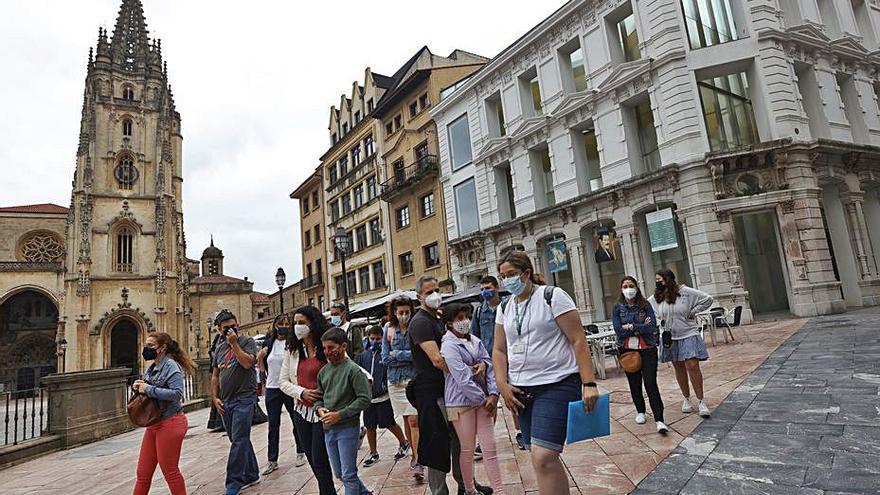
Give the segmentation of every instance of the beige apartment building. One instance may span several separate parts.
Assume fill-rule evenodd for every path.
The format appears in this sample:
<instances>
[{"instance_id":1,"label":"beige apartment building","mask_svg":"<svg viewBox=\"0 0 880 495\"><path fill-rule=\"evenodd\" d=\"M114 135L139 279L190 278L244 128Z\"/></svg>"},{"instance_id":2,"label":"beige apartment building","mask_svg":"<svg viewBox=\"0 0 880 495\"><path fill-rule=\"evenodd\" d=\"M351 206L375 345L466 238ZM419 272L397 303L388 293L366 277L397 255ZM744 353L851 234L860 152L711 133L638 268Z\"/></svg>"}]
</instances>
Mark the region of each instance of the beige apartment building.
<instances>
[{"instance_id":1,"label":"beige apartment building","mask_svg":"<svg viewBox=\"0 0 880 495\"><path fill-rule=\"evenodd\" d=\"M318 167L315 172L290 194L291 198L300 201L300 224L303 276L299 289L306 304L317 307L323 311L328 308L328 289L325 277L327 263L327 242L324 200L323 173L323 167Z\"/></svg>"},{"instance_id":2,"label":"beige apartment building","mask_svg":"<svg viewBox=\"0 0 880 495\"><path fill-rule=\"evenodd\" d=\"M324 216L328 237L341 227L350 237L350 248L345 260L349 304L370 300L387 293L390 277L385 277L388 267L385 244L384 207L379 198L380 171L378 133L379 127L372 115L377 103L393 82L392 78L373 73L368 67L365 71L363 84L353 83L350 96L342 96L338 107L334 106L330 109L329 133L331 144L330 149L321 157L322 179L326 204ZM330 301L343 300L346 284L340 256L329 237L323 243L327 268Z\"/></svg>"},{"instance_id":3,"label":"beige apartment building","mask_svg":"<svg viewBox=\"0 0 880 495\"><path fill-rule=\"evenodd\" d=\"M391 252L389 259L393 263L394 285L401 289L411 289L419 275L426 274L437 277L444 291L454 292L455 288L450 276L451 267L447 249L445 216L442 211L443 199L439 177L437 128L428 110L439 100L442 90L467 77L485 64L488 59L456 49L447 57L435 55L426 47L422 47L394 76L393 83L375 108L374 117L379 120L384 178L380 190L381 199L388 204L389 221L387 246Z\"/></svg>"}]
</instances>

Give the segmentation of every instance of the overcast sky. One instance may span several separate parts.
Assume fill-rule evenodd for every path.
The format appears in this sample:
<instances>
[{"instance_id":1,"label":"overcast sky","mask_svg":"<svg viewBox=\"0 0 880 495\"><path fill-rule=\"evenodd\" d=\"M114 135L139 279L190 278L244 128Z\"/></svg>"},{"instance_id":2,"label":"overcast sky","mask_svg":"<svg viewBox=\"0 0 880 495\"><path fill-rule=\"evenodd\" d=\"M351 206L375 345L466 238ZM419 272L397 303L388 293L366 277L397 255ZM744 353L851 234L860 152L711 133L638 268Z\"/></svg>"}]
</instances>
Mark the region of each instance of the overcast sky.
<instances>
[{"instance_id":1,"label":"overcast sky","mask_svg":"<svg viewBox=\"0 0 880 495\"><path fill-rule=\"evenodd\" d=\"M446 55L456 47L491 58L564 3L560 0L451 0L429 5L405 0L303 2L286 0L143 0L150 37L160 37L177 107L182 116L184 143L184 214L189 257L198 259L212 234L225 255L225 273L254 280L257 291L273 292L276 267L284 266L291 284L301 277L298 207L288 194L314 170L328 146L329 107L350 91L353 80L362 81L365 67L389 76L424 44L437 54ZM121 0L0 0L0 66L4 75L0 81L0 206L51 202L68 207L75 159L88 48L95 45L99 25L112 31Z\"/></svg>"}]
</instances>

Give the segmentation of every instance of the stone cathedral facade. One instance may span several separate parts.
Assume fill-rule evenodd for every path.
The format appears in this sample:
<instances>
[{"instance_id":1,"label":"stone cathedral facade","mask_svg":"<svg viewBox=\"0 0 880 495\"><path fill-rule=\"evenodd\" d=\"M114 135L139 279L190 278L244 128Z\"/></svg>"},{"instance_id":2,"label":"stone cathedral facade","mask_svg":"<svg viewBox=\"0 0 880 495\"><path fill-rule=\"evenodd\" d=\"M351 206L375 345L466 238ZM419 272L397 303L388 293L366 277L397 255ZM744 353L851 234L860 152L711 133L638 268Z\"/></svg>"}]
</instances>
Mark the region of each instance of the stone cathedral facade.
<instances>
[{"instance_id":1,"label":"stone cathedral facade","mask_svg":"<svg viewBox=\"0 0 880 495\"><path fill-rule=\"evenodd\" d=\"M4 233L21 233L20 243L13 238L0 247L0 346L12 345L32 328L31 321L52 320L50 313L57 315L55 328L43 329L49 357L57 347L59 360L23 374L20 370L0 370L0 383L10 386L34 383L53 366L70 371L126 366L137 372L141 366L140 350L149 332L168 332L184 346L189 347L188 279L182 204L182 147L181 118L175 107L160 40L150 39L141 0L123 0L112 35L100 28L96 48L89 51L71 203L63 224L60 219L63 208L32 207L0 209L0 226ZM34 259L34 245L47 243L60 246L53 254L40 251ZM60 352L62 340L66 343L65 352ZM42 243L29 238L37 235Z\"/></svg>"}]
</instances>

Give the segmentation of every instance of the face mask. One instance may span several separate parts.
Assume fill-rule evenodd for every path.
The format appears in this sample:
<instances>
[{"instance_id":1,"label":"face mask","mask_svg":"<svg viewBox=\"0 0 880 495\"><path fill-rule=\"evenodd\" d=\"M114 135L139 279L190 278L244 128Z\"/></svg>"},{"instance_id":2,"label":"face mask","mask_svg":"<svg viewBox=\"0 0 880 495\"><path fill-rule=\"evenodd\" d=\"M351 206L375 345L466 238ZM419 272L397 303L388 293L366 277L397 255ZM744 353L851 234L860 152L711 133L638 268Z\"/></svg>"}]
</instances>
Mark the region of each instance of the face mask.
<instances>
[{"instance_id":1,"label":"face mask","mask_svg":"<svg viewBox=\"0 0 880 495\"><path fill-rule=\"evenodd\" d=\"M373 341L371 339L368 343L367 349L370 350L377 351L381 350L381 343L377 341Z\"/></svg>"},{"instance_id":2,"label":"face mask","mask_svg":"<svg viewBox=\"0 0 880 495\"><path fill-rule=\"evenodd\" d=\"M277 327L276 331L278 336L278 337L285 338L290 335L290 327Z\"/></svg>"},{"instance_id":3,"label":"face mask","mask_svg":"<svg viewBox=\"0 0 880 495\"><path fill-rule=\"evenodd\" d=\"M398 320L401 325L406 325L408 322L410 318L410 313L406 313L401 315L397 315Z\"/></svg>"},{"instance_id":4,"label":"face mask","mask_svg":"<svg viewBox=\"0 0 880 495\"><path fill-rule=\"evenodd\" d=\"M332 364L336 364L342 361L344 355L344 351L338 350L329 353L325 353L327 360Z\"/></svg>"},{"instance_id":5,"label":"face mask","mask_svg":"<svg viewBox=\"0 0 880 495\"><path fill-rule=\"evenodd\" d=\"M437 292L433 292L425 297L425 302L426 306L432 309L437 309L441 307L442 301L442 295Z\"/></svg>"},{"instance_id":6,"label":"face mask","mask_svg":"<svg viewBox=\"0 0 880 495\"><path fill-rule=\"evenodd\" d=\"M517 296L521 295L525 289L525 283L522 279L520 275L516 277L508 277L503 280L503 284L506 290L508 290L512 295Z\"/></svg>"},{"instance_id":7,"label":"face mask","mask_svg":"<svg viewBox=\"0 0 880 495\"><path fill-rule=\"evenodd\" d=\"M470 327L471 323L470 320L458 320L453 322L452 326L454 331L460 334L468 334L470 331Z\"/></svg>"},{"instance_id":8,"label":"face mask","mask_svg":"<svg viewBox=\"0 0 880 495\"><path fill-rule=\"evenodd\" d=\"M158 355L157 349L150 347L144 347L142 351L142 357L147 361L151 361L156 359Z\"/></svg>"},{"instance_id":9,"label":"face mask","mask_svg":"<svg viewBox=\"0 0 880 495\"><path fill-rule=\"evenodd\" d=\"M497 295L497 291L492 289L485 289L481 291L481 295L484 301L489 301L492 299Z\"/></svg>"},{"instance_id":10,"label":"face mask","mask_svg":"<svg viewBox=\"0 0 880 495\"><path fill-rule=\"evenodd\" d=\"M630 300L635 298L637 294L637 289L633 288L625 288L621 290L623 294L626 299Z\"/></svg>"},{"instance_id":11,"label":"face mask","mask_svg":"<svg viewBox=\"0 0 880 495\"><path fill-rule=\"evenodd\" d=\"M662 290L664 287L664 285L662 281L656 281L655 284L656 289L658 290Z\"/></svg>"},{"instance_id":12,"label":"face mask","mask_svg":"<svg viewBox=\"0 0 880 495\"><path fill-rule=\"evenodd\" d=\"M333 327L338 327L342 325L342 317L338 315L333 315L330 317L330 321Z\"/></svg>"},{"instance_id":13,"label":"face mask","mask_svg":"<svg viewBox=\"0 0 880 495\"><path fill-rule=\"evenodd\" d=\"M300 324L296 324L294 327L294 333L297 339L301 340L310 333L310 328L308 325Z\"/></svg>"}]
</instances>

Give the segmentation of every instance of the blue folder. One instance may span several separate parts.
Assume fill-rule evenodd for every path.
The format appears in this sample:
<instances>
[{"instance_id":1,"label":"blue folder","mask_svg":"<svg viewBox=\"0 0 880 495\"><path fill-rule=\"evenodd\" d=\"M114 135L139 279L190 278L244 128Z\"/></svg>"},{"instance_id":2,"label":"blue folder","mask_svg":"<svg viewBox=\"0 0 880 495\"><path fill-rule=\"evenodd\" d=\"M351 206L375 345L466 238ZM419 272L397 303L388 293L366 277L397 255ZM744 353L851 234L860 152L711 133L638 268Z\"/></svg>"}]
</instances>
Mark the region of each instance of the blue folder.
<instances>
[{"instance_id":1,"label":"blue folder","mask_svg":"<svg viewBox=\"0 0 880 495\"><path fill-rule=\"evenodd\" d=\"M583 401L578 401L569 403L568 408L568 415L566 444L570 444L589 439L610 435L610 402L609 395L606 394L599 397L592 413L589 413L585 410Z\"/></svg>"}]
</instances>

